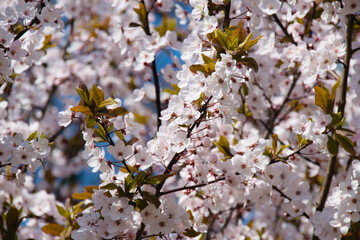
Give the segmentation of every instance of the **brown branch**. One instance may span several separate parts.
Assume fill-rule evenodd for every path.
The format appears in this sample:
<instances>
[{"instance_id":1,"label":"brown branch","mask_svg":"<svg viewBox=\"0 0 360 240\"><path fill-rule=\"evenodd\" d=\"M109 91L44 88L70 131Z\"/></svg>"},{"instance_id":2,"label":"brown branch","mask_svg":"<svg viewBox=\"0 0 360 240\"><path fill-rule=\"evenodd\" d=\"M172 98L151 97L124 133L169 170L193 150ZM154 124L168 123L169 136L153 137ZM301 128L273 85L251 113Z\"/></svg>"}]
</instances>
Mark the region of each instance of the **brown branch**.
<instances>
[{"instance_id":1,"label":"brown branch","mask_svg":"<svg viewBox=\"0 0 360 240\"><path fill-rule=\"evenodd\" d=\"M204 117L206 117L207 109L209 103L212 98L212 96L211 96L204 105L201 109L201 113L200 117L196 120L188 130L187 137L188 138L190 137L195 126L199 126L199 125ZM175 154L166 168L166 169L164 172L164 174L170 173L174 164L176 164L176 163L180 157L186 150L186 149L179 153L177 153ZM157 185L156 190L156 196L160 196L160 191L163 186L165 183L165 181Z\"/></svg>"},{"instance_id":2,"label":"brown branch","mask_svg":"<svg viewBox=\"0 0 360 240\"><path fill-rule=\"evenodd\" d=\"M265 138L268 138L272 131L275 125L275 122L277 118L286 104L289 100L292 92L295 87L297 82L300 77L301 73L299 72L297 73L295 73L294 78L285 98L282 104L279 109L275 111L274 115L270 120L268 124L269 128L268 126L268 131ZM271 131L269 131L270 128Z\"/></svg>"},{"instance_id":3,"label":"brown branch","mask_svg":"<svg viewBox=\"0 0 360 240\"><path fill-rule=\"evenodd\" d=\"M36 16L35 18L31 20L29 24L15 36L13 41L15 41L21 38L30 28L32 26L40 21ZM40 15L42 10L45 6L45 4L44 0L41 0L40 5L37 11Z\"/></svg>"},{"instance_id":4,"label":"brown branch","mask_svg":"<svg viewBox=\"0 0 360 240\"><path fill-rule=\"evenodd\" d=\"M153 75L155 88L156 97L156 101L157 119L157 129L159 129L161 125L161 118L160 120L161 114L161 107L160 88L159 79L156 67L156 61L155 57L152 63L151 62L151 67ZM146 35L151 36L151 32L150 32L148 16L149 12L146 11L146 13L145 17L146 21L145 26L143 26L144 32L145 30ZM141 3L145 5L145 1L143 0L141 0Z\"/></svg>"},{"instance_id":5,"label":"brown branch","mask_svg":"<svg viewBox=\"0 0 360 240\"><path fill-rule=\"evenodd\" d=\"M297 46L297 42L294 41L293 37L289 34L287 30L279 19L276 14L271 15L272 17L280 28L281 28L286 37L291 41L291 43Z\"/></svg>"},{"instance_id":6,"label":"brown branch","mask_svg":"<svg viewBox=\"0 0 360 240\"><path fill-rule=\"evenodd\" d=\"M350 14L351 15L347 15L347 28L345 42L346 40L346 50L343 69L341 78L340 87L340 94L337 113L341 113L341 117L344 117L346 101L347 85L348 77L349 73L350 61L352 53L352 36L354 21L354 15ZM326 173L323 188L320 197L319 205L317 206L316 211L322 211L324 207L329 193L332 180L333 176L335 173L335 169L337 158L337 154L335 154L330 160Z\"/></svg>"},{"instance_id":7,"label":"brown branch","mask_svg":"<svg viewBox=\"0 0 360 240\"><path fill-rule=\"evenodd\" d=\"M214 183L225 180L225 177L221 177L221 178L214 180L207 182L209 183L204 183L190 186L186 186L177 188L164 192L160 192L159 196L160 195L161 196L176 192L185 190L194 189L201 187L203 187L211 184Z\"/></svg>"}]
</instances>

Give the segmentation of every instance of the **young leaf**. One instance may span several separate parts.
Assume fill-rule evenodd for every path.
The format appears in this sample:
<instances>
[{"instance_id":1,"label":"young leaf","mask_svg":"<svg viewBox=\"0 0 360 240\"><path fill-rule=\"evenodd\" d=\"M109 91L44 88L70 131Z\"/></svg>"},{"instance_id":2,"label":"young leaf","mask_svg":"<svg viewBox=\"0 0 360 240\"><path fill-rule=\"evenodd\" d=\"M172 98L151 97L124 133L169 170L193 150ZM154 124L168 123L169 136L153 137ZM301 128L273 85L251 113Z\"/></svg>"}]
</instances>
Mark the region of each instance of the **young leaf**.
<instances>
[{"instance_id":1,"label":"young leaf","mask_svg":"<svg viewBox=\"0 0 360 240\"><path fill-rule=\"evenodd\" d=\"M333 155L336 155L338 152L339 144L330 136L328 136L327 148L329 152Z\"/></svg>"},{"instance_id":2,"label":"young leaf","mask_svg":"<svg viewBox=\"0 0 360 240\"><path fill-rule=\"evenodd\" d=\"M104 100L104 92L100 89L94 84L91 89L90 92L90 99L94 101L95 102L95 106L98 107L100 103L102 103Z\"/></svg>"},{"instance_id":3,"label":"young leaf","mask_svg":"<svg viewBox=\"0 0 360 240\"><path fill-rule=\"evenodd\" d=\"M80 105L78 106L72 107L70 110L74 112L79 112L89 116L94 116L94 115L90 108L86 106L82 106Z\"/></svg>"},{"instance_id":4,"label":"young leaf","mask_svg":"<svg viewBox=\"0 0 360 240\"><path fill-rule=\"evenodd\" d=\"M49 234L55 236L60 236L61 232L65 229L65 227L59 224L49 223L51 224L48 224L42 227L41 229L44 233Z\"/></svg>"},{"instance_id":5,"label":"young leaf","mask_svg":"<svg viewBox=\"0 0 360 240\"><path fill-rule=\"evenodd\" d=\"M106 106L114 104L118 104L117 103L113 98L110 97L100 103L97 107L99 109L100 109Z\"/></svg>"},{"instance_id":6,"label":"young leaf","mask_svg":"<svg viewBox=\"0 0 360 240\"><path fill-rule=\"evenodd\" d=\"M322 88L318 86L316 86L314 87L315 93L315 104L321 108L327 113L329 113L328 110L328 103L329 95L328 91L327 91Z\"/></svg>"},{"instance_id":7,"label":"young leaf","mask_svg":"<svg viewBox=\"0 0 360 240\"><path fill-rule=\"evenodd\" d=\"M118 130L114 132L116 133L115 134L120 138L118 139L124 140L125 138L122 132Z\"/></svg>"},{"instance_id":8,"label":"young leaf","mask_svg":"<svg viewBox=\"0 0 360 240\"><path fill-rule=\"evenodd\" d=\"M114 183L109 183L99 188L101 189L114 190L118 188L118 186Z\"/></svg>"},{"instance_id":9,"label":"young leaf","mask_svg":"<svg viewBox=\"0 0 360 240\"><path fill-rule=\"evenodd\" d=\"M157 197L153 194L149 192L145 191L141 191L141 194L147 202L151 203L157 208L159 207L161 203L160 202L159 198Z\"/></svg>"},{"instance_id":10,"label":"young leaf","mask_svg":"<svg viewBox=\"0 0 360 240\"><path fill-rule=\"evenodd\" d=\"M145 184L158 184L163 182L168 178L172 176L174 176L174 174L161 174L163 175L151 176L145 180Z\"/></svg>"},{"instance_id":11,"label":"young leaf","mask_svg":"<svg viewBox=\"0 0 360 240\"><path fill-rule=\"evenodd\" d=\"M70 216L69 215L67 211L61 206L57 204L56 205L56 206L58 213L62 216L66 218Z\"/></svg>"},{"instance_id":12,"label":"young leaf","mask_svg":"<svg viewBox=\"0 0 360 240\"><path fill-rule=\"evenodd\" d=\"M132 145L138 141L139 139L136 137L131 138L127 143L126 141L126 145Z\"/></svg>"},{"instance_id":13,"label":"young leaf","mask_svg":"<svg viewBox=\"0 0 360 240\"><path fill-rule=\"evenodd\" d=\"M19 220L20 214L19 210L15 207L14 206L10 208L6 214L5 218L6 222L7 232L7 238L10 239L17 239L17 237L16 233L18 228L21 223L21 220Z\"/></svg>"},{"instance_id":14,"label":"young leaf","mask_svg":"<svg viewBox=\"0 0 360 240\"><path fill-rule=\"evenodd\" d=\"M215 63L215 60L203 54L201 54L203 60L205 64Z\"/></svg>"},{"instance_id":15,"label":"young leaf","mask_svg":"<svg viewBox=\"0 0 360 240\"><path fill-rule=\"evenodd\" d=\"M167 31L174 31L176 27L176 19L174 18L170 18L166 15L164 15L161 24L159 26L155 27L155 30L159 33L160 37L164 36L165 35Z\"/></svg>"},{"instance_id":16,"label":"young leaf","mask_svg":"<svg viewBox=\"0 0 360 240\"><path fill-rule=\"evenodd\" d=\"M336 91L339 86L340 82L340 76L337 81L332 88L331 91L330 99L333 101L335 100L336 95Z\"/></svg>"},{"instance_id":17,"label":"young leaf","mask_svg":"<svg viewBox=\"0 0 360 240\"><path fill-rule=\"evenodd\" d=\"M257 38L249 41L244 45L244 46L242 50L245 51L247 51L258 42L259 39L263 37L262 35Z\"/></svg>"},{"instance_id":18,"label":"young leaf","mask_svg":"<svg viewBox=\"0 0 360 240\"><path fill-rule=\"evenodd\" d=\"M287 145L284 145L280 146L279 151L275 154L278 155L282 153L282 151L291 146L291 144Z\"/></svg>"},{"instance_id":19,"label":"young leaf","mask_svg":"<svg viewBox=\"0 0 360 240\"><path fill-rule=\"evenodd\" d=\"M277 147L278 135L277 134L273 134L272 137L272 144L273 152L275 155L277 151Z\"/></svg>"},{"instance_id":20,"label":"young leaf","mask_svg":"<svg viewBox=\"0 0 360 240\"><path fill-rule=\"evenodd\" d=\"M218 147L219 151L225 155L225 157L229 158L233 157L233 155L230 151L230 148L229 143L226 137L225 137L221 135L219 139L219 141L215 141L214 144Z\"/></svg>"},{"instance_id":21,"label":"young leaf","mask_svg":"<svg viewBox=\"0 0 360 240\"><path fill-rule=\"evenodd\" d=\"M92 195L93 194L88 192L85 192L81 193L74 193L72 196L73 199L82 200L84 200L91 199Z\"/></svg>"},{"instance_id":22,"label":"young leaf","mask_svg":"<svg viewBox=\"0 0 360 240\"><path fill-rule=\"evenodd\" d=\"M125 108L121 107L117 107L117 108L110 110L109 113L116 116L120 116L125 115L129 113Z\"/></svg>"},{"instance_id":23,"label":"young leaf","mask_svg":"<svg viewBox=\"0 0 360 240\"><path fill-rule=\"evenodd\" d=\"M33 131L35 132L31 133L27 139L27 141L30 141L36 138L37 136L37 131Z\"/></svg>"},{"instance_id":24,"label":"young leaf","mask_svg":"<svg viewBox=\"0 0 360 240\"><path fill-rule=\"evenodd\" d=\"M212 40L216 39L218 44L223 47L223 48L228 49L227 42L228 37L227 37L225 33L219 29L215 29L214 31L215 35L215 38Z\"/></svg>"},{"instance_id":25,"label":"young leaf","mask_svg":"<svg viewBox=\"0 0 360 240\"><path fill-rule=\"evenodd\" d=\"M339 128L335 130L335 133L343 136L355 136L356 134L357 133L349 129L345 128Z\"/></svg>"},{"instance_id":26,"label":"young leaf","mask_svg":"<svg viewBox=\"0 0 360 240\"><path fill-rule=\"evenodd\" d=\"M141 210L145 209L148 205L148 203L144 200L140 198L136 199L135 198L136 207L137 207Z\"/></svg>"},{"instance_id":27,"label":"young leaf","mask_svg":"<svg viewBox=\"0 0 360 240\"><path fill-rule=\"evenodd\" d=\"M97 123L95 119L91 117L87 116L85 120L86 124L86 125L88 128L92 128L96 126Z\"/></svg>"},{"instance_id":28,"label":"young leaf","mask_svg":"<svg viewBox=\"0 0 360 240\"><path fill-rule=\"evenodd\" d=\"M199 236L201 234L200 232L196 232L193 228L191 228L182 233L186 236L192 238Z\"/></svg>"},{"instance_id":29,"label":"young leaf","mask_svg":"<svg viewBox=\"0 0 360 240\"><path fill-rule=\"evenodd\" d=\"M81 213L81 207L84 203L84 201L82 201L80 202L73 207L73 214L75 215L79 213L80 211Z\"/></svg>"},{"instance_id":30,"label":"young leaf","mask_svg":"<svg viewBox=\"0 0 360 240\"><path fill-rule=\"evenodd\" d=\"M79 88L75 88L75 89L86 106L91 107L91 102L89 101L89 97L88 95L83 89Z\"/></svg>"},{"instance_id":31,"label":"young leaf","mask_svg":"<svg viewBox=\"0 0 360 240\"><path fill-rule=\"evenodd\" d=\"M300 148L304 146L307 142L307 140L303 138L300 134L297 134L298 146Z\"/></svg>"},{"instance_id":32,"label":"young leaf","mask_svg":"<svg viewBox=\"0 0 360 240\"><path fill-rule=\"evenodd\" d=\"M352 155L356 155L356 152L354 148L354 144L348 137L337 134L335 134L335 139L340 145L343 149Z\"/></svg>"}]
</instances>

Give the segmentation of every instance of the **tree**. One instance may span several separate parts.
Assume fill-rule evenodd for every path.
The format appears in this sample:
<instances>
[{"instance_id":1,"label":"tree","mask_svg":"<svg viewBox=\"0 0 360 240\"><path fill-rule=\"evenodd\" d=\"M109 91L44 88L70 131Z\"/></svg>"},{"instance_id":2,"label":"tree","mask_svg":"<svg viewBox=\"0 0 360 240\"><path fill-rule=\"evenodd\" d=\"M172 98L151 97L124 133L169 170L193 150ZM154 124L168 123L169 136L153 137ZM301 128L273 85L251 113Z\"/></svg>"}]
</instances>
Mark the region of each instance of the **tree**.
<instances>
[{"instance_id":1,"label":"tree","mask_svg":"<svg viewBox=\"0 0 360 240\"><path fill-rule=\"evenodd\" d=\"M360 226L359 180L360 88L358 79L360 39L360 4L355 0L325 1L277 1L194 0L178 2L170 0L119 0L79 1L59 0L52 4L46 0L16 0L0 6L0 160L1 204L0 237L6 239L260 239L358 239ZM88 167L99 174L100 184L79 189L79 174Z\"/></svg>"}]
</instances>

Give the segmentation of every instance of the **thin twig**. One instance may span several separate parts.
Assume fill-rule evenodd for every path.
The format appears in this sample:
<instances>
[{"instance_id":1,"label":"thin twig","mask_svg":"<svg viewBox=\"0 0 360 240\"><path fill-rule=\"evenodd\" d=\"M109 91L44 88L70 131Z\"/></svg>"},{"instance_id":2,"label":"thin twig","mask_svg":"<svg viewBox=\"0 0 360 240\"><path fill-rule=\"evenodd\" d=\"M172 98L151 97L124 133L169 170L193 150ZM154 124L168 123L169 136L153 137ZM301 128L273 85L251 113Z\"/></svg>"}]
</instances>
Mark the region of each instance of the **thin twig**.
<instances>
[{"instance_id":1,"label":"thin twig","mask_svg":"<svg viewBox=\"0 0 360 240\"><path fill-rule=\"evenodd\" d=\"M212 96L211 96L204 105L201 109L201 113L200 117L196 120L188 130L187 137L188 138L190 137L194 128L200 124L202 120L206 115L207 106L212 98ZM181 156L186 150L185 148L182 152L178 153L175 154L166 168L166 169L164 172L164 174L170 173L174 164L176 164L176 163ZM160 191L163 186L165 183L165 181L157 185L156 190L156 196L160 196Z\"/></svg>"},{"instance_id":2,"label":"thin twig","mask_svg":"<svg viewBox=\"0 0 360 240\"><path fill-rule=\"evenodd\" d=\"M225 178L223 177L215 180L210 181L207 183L203 183L195 185L190 186L186 186L177 188L164 192L160 192L159 196L160 195L161 196L176 192L185 190L194 189L201 187L203 187L211 184L214 183L225 180Z\"/></svg>"},{"instance_id":3,"label":"thin twig","mask_svg":"<svg viewBox=\"0 0 360 240\"><path fill-rule=\"evenodd\" d=\"M282 30L285 35L291 42L293 44L297 46L297 42L294 41L293 37L289 34L287 30L279 19L276 14L271 15L272 17L278 25Z\"/></svg>"},{"instance_id":4,"label":"thin twig","mask_svg":"<svg viewBox=\"0 0 360 240\"><path fill-rule=\"evenodd\" d=\"M299 72L296 74L295 75L291 85L283 102L279 109L275 111L274 116L271 118L269 124L268 122L269 127L267 128L271 130L271 131L268 130L268 131L265 138L268 138L272 131L275 125L275 122L277 118L286 104L289 100L292 92L295 87L297 82L300 77L301 73Z\"/></svg>"},{"instance_id":5,"label":"thin twig","mask_svg":"<svg viewBox=\"0 0 360 240\"><path fill-rule=\"evenodd\" d=\"M13 41L15 41L21 38L30 28L32 26L36 23L40 21L39 20L36 16L35 18L31 20L29 24L21 31L15 36ZM42 10L45 6L45 4L44 0L41 0L40 5L40 6L37 11L40 15Z\"/></svg>"}]
</instances>

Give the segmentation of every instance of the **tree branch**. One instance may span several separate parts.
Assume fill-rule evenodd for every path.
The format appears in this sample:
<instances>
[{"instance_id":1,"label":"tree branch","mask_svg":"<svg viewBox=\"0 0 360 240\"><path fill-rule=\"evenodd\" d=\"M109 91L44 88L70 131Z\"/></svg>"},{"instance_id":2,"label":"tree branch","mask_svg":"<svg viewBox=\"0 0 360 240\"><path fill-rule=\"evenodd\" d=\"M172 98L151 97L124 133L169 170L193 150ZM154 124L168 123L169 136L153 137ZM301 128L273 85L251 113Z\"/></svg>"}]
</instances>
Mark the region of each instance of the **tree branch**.
<instances>
[{"instance_id":1,"label":"tree branch","mask_svg":"<svg viewBox=\"0 0 360 240\"><path fill-rule=\"evenodd\" d=\"M299 73L295 74L294 78L285 98L282 104L279 109L275 111L274 116L273 116L268 124L269 126L267 130L268 130L268 131L265 138L268 138L272 131L274 127L275 122L277 118L286 104L289 100L292 92L294 88L295 87L297 82L300 77L301 73L297 72ZM271 131L269 131L270 128Z\"/></svg>"},{"instance_id":2,"label":"tree branch","mask_svg":"<svg viewBox=\"0 0 360 240\"><path fill-rule=\"evenodd\" d=\"M186 190L193 189L197 189L195 188L206 186L211 184L214 183L225 180L225 178L223 177L220 178L212 181L207 182L209 183L204 183L190 186L186 186L177 188L164 192L160 192L159 196L160 195L161 196L176 192Z\"/></svg>"},{"instance_id":3,"label":"tree branch","mask_svg":"<svg viewBox=\"0 0 360 240\"><path fill-rule=\"evenodd\" d=\"M190 137L192 132L196 125L198 127L204 117L206 116L206 111L209 103L212 98L212 96L211 96L204 105L201 109L201 113L200 117L196 120L188 130L187 137L188 138ZM176 153L171 160L166 169L164 172L164 174L170 173L172 169L172 166L177 162L180 157L186 150L186 149L179 153ZM160 196L160 191L162 187L165 183L165 181L157 185L156 190L156 196Z\"/></svg>"},{"instance_id":4,"label":"tree branch","mask_svg":"<svg viewBox=\"0 0 360 240\"><path fill-rule=\"evenodd\" d=\"M287 30L279 19L276 14L271 15L272 17L278 25L282 30L285 35L291 42L293 44L297 46L297 42L294 41L293 37L289 34Z\"/></svg>"},{"instance_id":5,"label":"tree branch","mask_svg":"<svg viewBox=\"0 0 360 240\"><path fill-rule=\"evenodd\" d=\"M345 38L346 44L346 50L343 68L340 85L340 96L338 110L337 112L340 113L343 118L344 116L345 107L346 103L347 83L349 71L350 61L352 52L351 48L352 40L352 34L354 22L354 15L350 14L352 15L347 15L347 23L346 40ZM316 211L322 211L324 207L329 193L333 175L334 175L337 158L337 154L335 154L330 160L326 173L323 188L320 197L319 205L317 206ZM314 234L312 239L318 239Z\"/></svg>"},{"instance_id":6,"label":"tree branch","mask_svg":"<svg viewBox=\"0 0 360 240\"><path fill-rule=\"evenodd\" d=\"M153 75L155 88L156 100L157 119L157 128L159 129L161 125L161 118L160 120L161 114L161 104L160 91L160 87L158 75L156 67L156 61L155 57L152 63L151 62L151 67ZM146 15L145 20L146 18L146 23L144 27L143 25L144 32L145 30L146 35L151 36L150 28L149 27L148 13L146 10ZM141 0L141 3L145 5L145 1L143 0Z\"/></svg>"},{"instance_id":7,"label":"tree branch","mask_svg":"<svg viewBox=\"0 0 360 240\"><path fill-rule=\"evenodd\" d=\"M15 36L13 41L15 41L21 38L30 28L32 26L36 23L40 21L39 20L36 16L35 18L31 20L29 24ZM40 15L42 10L45 6L45 4L44 0L41 0L40 5L37 11Z\"/></svg>"}]
</instances>

